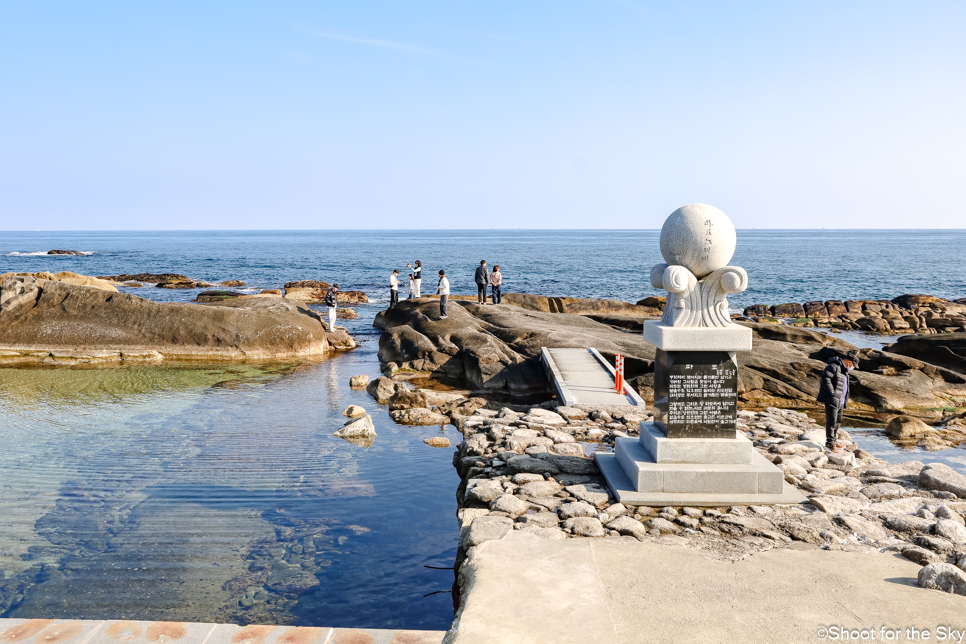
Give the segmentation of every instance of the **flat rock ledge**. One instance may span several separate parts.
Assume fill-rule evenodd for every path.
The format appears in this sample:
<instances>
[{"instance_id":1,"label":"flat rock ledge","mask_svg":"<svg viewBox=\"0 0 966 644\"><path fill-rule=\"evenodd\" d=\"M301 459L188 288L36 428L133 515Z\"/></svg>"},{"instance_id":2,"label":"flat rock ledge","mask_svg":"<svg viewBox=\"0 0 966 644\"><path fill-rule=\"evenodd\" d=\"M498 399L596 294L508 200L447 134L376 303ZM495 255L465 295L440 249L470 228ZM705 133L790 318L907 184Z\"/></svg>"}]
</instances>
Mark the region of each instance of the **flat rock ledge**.
<instances>
[{"instance_id":1,"label":"flat rock ledge","mask_svg":"<svg viewBox=\"0 0 966 644\"><path fill-rule=\"evenodd\" d=\"M61 281L7 274L0 282L0 363L43 364L112 363L131 361L192 360L270 360L323 355L331 350L353 348L355 344L343 328L329 332L318 314L300 303L279 298L250 298L205 304L158 303L129 294Z\"/></svg>"},{"instance_id":2,"label":"flat rock ledge","mask_svg":"<svg viewBox=\"0 0 966 644\"><path fill-rule=\"evenodd\" d=\"M464 562L472 558L476 546L494 539L610 539L659 542L700 550L715 561L738 561L754 553L780 548L865 552L895 552L922 566L939 563L966 571L966 477L942 464L887 463L858 448L844 430L838 436L847 445L841 454L828 453L821 447L825 431L802 412L772 408L760 412L740 411L738 426L752 441L757 451L784 471L786 479L810 499L806 504L715 508L665 507L636 507L615 502L588 451L610 451L617 436L637 436L640 422L651 419L651 413L638 407L582 408L536 407L525 411L480 409L455 421L464 438L453 457L462 482L457 492L460 533L456 564L458 593L465 581L458 573ZM961 588L957 575L944 568L942 575L924 573L930 587Z\"/></svg>"}]
</instances>

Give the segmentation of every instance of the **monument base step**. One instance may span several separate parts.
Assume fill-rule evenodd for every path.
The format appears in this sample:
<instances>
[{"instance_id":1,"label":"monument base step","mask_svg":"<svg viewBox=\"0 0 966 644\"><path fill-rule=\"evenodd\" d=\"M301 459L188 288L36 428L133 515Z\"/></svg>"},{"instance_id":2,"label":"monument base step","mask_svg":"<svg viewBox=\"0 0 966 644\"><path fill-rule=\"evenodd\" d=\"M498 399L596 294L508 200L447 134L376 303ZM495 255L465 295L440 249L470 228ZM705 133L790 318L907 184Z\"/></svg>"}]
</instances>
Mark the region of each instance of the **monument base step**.
<instances>
[{"instance_id":1,"label":"monument base step","mask_svg":"<svg viewBox=\"0 0 966 644\"><path fill-rule=\"evenodd\" d=\"M755 451L752 443L742 432L734 431L726 438L682 438L668 439L653 421L642 421L640 425L639 442L652 461L659 463L748 464L752 464Z\"/></svg>"},{"instance_id":2,"label":"monument base step","mask_svg":"<svg viewBox=\"0 0 966 644\"><path fill-rule=\"evenodd\" d=\"M691 492L679 493L657 492L638 492L624 471L615 454L601 454L597 453L595 459L611 491L621 504L660 507L666 506L685 507L721 507L735 505L801 504L807 502L807 498L793 486L783 481L782 492L777 494L709 492Z\"/></svg>"},{"instance_id":3,"label":"monument base step","mask_svg":"<svg viewBox=\"0 0 966 644\"><path fill-rule=\"evenodd\" d=\"M687 493L716 492L732 494L780 494L783 488L784 473L752 448L746 438L741 439L751 451L746 462L720 463L710 463L703 459L690 462L658 463L635 439L619 437L615 443L615 455L635 491L647 493ZM678 451L686 453L687 449L678 444ZM695 451L703 457L703 447ZM742 444L732 439L732 444Z\"/></svg>"}]
</instances>

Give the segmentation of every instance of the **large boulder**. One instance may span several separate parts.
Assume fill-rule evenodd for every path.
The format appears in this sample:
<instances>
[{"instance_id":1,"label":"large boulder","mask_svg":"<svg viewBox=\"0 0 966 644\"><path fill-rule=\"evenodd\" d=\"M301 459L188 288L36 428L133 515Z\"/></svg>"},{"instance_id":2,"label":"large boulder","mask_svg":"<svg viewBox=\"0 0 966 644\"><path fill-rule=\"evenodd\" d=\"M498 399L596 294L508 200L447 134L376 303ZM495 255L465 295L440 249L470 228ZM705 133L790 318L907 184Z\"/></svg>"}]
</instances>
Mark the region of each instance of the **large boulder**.
<instances>
[{"instance_id":1,"label":"large boulder","mask_svg":"<svg viewBox=\"0 0 966 644\"><path fill-rule=\"evenodd\" d=\"M58 281L40 280L7 275L0 283L0 361L30 363L111 362L132 360L193 359L270 359L323 354L330 350L325 329L318 314L293 302L277 299L241 299L209 304L156 303L136 296Z\"/></svg>"},{"instance_id":2,"label":"large boulder","mask_svg":"<svg viewBox=\"0 0 966 644\"><path fill-rule=\"evenodd\" d=\"M951 564L936 562L927 565L919 571L918 584L923 588L940 590L946 592L962 595L966 595L966 572Z\"/></svg>"},{"instance_id":3,"label":"large boulder","mask_svg":"<svg viewBox=\"0 0 966 644\"><path fill-rule=\"evenodd\" d=\"M966 375L966 333L945 333L940 335L914 336L901 336L897 342L885 347L887 351L951 370Z\"/></svg>"},{"instance_id":4,"label":"large boulder","mask_svg":"<svg viewBox=\"0 0 966 644\"><path fill-rule=\"evenodd\" d=\"M891 420L886 428L886 434L891 437L899 439L904 439L915 438L928 435L936 432L933 428L917 418L903 415L897 416Z\"/></svg>"}]
</instances>

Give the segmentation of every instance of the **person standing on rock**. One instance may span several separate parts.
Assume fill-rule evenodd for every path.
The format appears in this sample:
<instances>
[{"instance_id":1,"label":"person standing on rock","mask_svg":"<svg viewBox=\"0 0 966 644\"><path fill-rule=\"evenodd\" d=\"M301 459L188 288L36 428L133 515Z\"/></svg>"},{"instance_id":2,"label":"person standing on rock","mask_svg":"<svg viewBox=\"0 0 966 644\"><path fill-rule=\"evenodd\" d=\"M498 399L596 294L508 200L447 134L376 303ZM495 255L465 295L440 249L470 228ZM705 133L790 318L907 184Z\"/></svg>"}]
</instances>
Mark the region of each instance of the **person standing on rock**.
<instances>
[{"instance_id":1,"label":"person standing on rock","mask_svg":"<svg viewBox=\"0 0 966 644\"><path fill-rule=\"evenodd\" d=\"M837 453L841 451L841 445L837 440L837 433L841 425L844 410L847 406L849 395L849 372L858 366L858 361L854 351L845 358L836 355L829 359L820 379L820 387L817 400L825 405L826 421L826 446L829 450Z\"/></svg>"},{"instance_id":2,"label":"person standing on rock","mask_svg":"<svg viewBox=\"0 0 966 644\"><path fill-rule=\"evenodd\" d=\"M337 295L339 288L339 284L333 284L326 293L324 298L324 302L328 309L329 330L330 332L335 330L336 319L337 315Z\"/></svg>"},{"instance_id":3,"label":"person standing on rock","mask_svg":"<svg viewBox=\"0 0 966 644\"><path fill-rule=\"evenodd\" d=\"M421 298L421 273L422 269L420 260L415 260L415 266L407 263L407 267L413 271L412 277L414 281L415 289L413 293L414 298Z\"/></svg>"},{"instance_id":4,"label":"person standing on rock","mask_svg":"<svg viewBox=\"0 0 966 644\"><path fill-rule=\"evenodd\" d=\"M389 308L394 307L398 302L398 287L399 281L398 277L399 271L395 268L390 278L390 301Z\"/></svg>"},{"instance_id":5,"label":"person standing on rock","mask_svg":"<svg viewBox=\"0 0 966 644\"><path fill-rule=\"evenodd\" d=\"M502 300L501 286L502 284L502 274L499 265L495 265L492 272L489 277L489 281L491 286L493 305L501 304Z\"/></svg>"},{"instance_id":6,"label":"person standing on rock","mask_svg":"<svg viewBox=\"0 0 966 644\"><path fill-rule=\"evenodd\" d=\"M475 276L475 281L478 287L478 304L485 305L486 301L487 288L489 284L489 275L486 266L486 260L481 260L480 266L476 269Z\"/></svg>"},{"instance_id":7,"label":"person standing on rock","mask_svg":"<svg viewBox=\"0 0 966 644\"><path fill-rule=\"evenodd\" d=\"M440 297L439 303L440 309L440 319L445 319L448 317L447 312L447 302L450 291L450 285L443 269L438 272L440 277L436 294Z\"/></svg>"},{"instance_id":8,"label":"person standing on rock","mask_svg":"<svg viewBox=\"0 0 966 644\"><path fill-rule=\"evenodd\" d=\"M407 299L413 299L414 295L415 288L414 279L414 275L411 273L409 276L409 283L408 290Z\"/></svg>"}]
</instances>

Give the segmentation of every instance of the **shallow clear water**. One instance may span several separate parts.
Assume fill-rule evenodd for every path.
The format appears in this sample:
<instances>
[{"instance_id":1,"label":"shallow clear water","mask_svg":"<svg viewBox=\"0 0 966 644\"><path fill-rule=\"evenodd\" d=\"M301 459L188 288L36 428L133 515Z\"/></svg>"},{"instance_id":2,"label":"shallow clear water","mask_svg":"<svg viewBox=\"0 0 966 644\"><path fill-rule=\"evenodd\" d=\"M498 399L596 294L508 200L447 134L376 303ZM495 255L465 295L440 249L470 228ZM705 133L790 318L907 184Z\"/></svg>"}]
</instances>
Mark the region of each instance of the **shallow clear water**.
<instances>
[{"instance_id":1,"label":"shallow clear water","mask_svg":"<svg viewBox=\"0 0 966 644\"><path fill-rule=\"evenodd\" d=\"M502 265L506 291L633 301L657 292L648 283L651 265L660 261L656 231L228 231L224 232L17 232L0 234L0 272L71 271L91 275L169 271L212 282L241 278L255 291L302 279L320 279L368 292L373 304L356 306L360 320L345 322L361 348L326 360L271 366L175 366L110 369L0 369L0 616L158 619L446 629L452 620L451 571L428 568L453 566L457 536L455 492L459 481L451 464L452 450L427 448L421 439L442 433L456 443L455 429L397 427L365 393L348 389L350 375L378 376L377 335L370 322L387 299L390 270L420 258L425 268L424 292L434 292L438 268L446 268L455 293L473 293L472 275L481 258ZM837 298L890 298L911 291L966 298L966 231L740 231L735 263L749 270L750 290L732 299L732 307ZM370 410L379 435L369 449L330 436L344 421L340 411L352 402ZM961 455L897 450L886 439L867 432L859 444L887 459L945 460L963 469ZM159 301L189 301L197 292L146 287L121 289ZM84 257L34 255L54 247L92 252ZM877 338L841 335L861 346L876 346Z\"/></svg>"},{"instance_id":2,"label":"shallow clear water","mask_svg":"<svg viewBox=\"0 0 966 644\"><path fill-rule=\"evenodd\" d=\"M455 491L459 481L451 464L452 451L429 448L421 439L442 433L456 440L455 429L397 427L383 411L372 414L379 435L369 449L332 437L347 403L376 407L368 395L345 387L351 374L379 375L371 349L365 348L329 361L274 366L138 367L115 369L0 369L0 510L0 605L4 617L54 617L154 619L447 629L452 617L452 572L424 567L452 567L456 551Z\"/></svg>"},{"instance_id":3,"label":"shallow clear water","mask_svg":"<svg viewBox=\"0 0 966 644\"><path fill-rule=\"evenodd\" d=\"M846 428L852 438L861 448L890 463L900 463L910 461L920 461L925 463L938 462L944 463L962 474L966 474L966 450L959 448L951 448L935 451L927 451L917 447L900 447L891 442L883 431L864 428Z\"/></svg>"}]
</instances>

